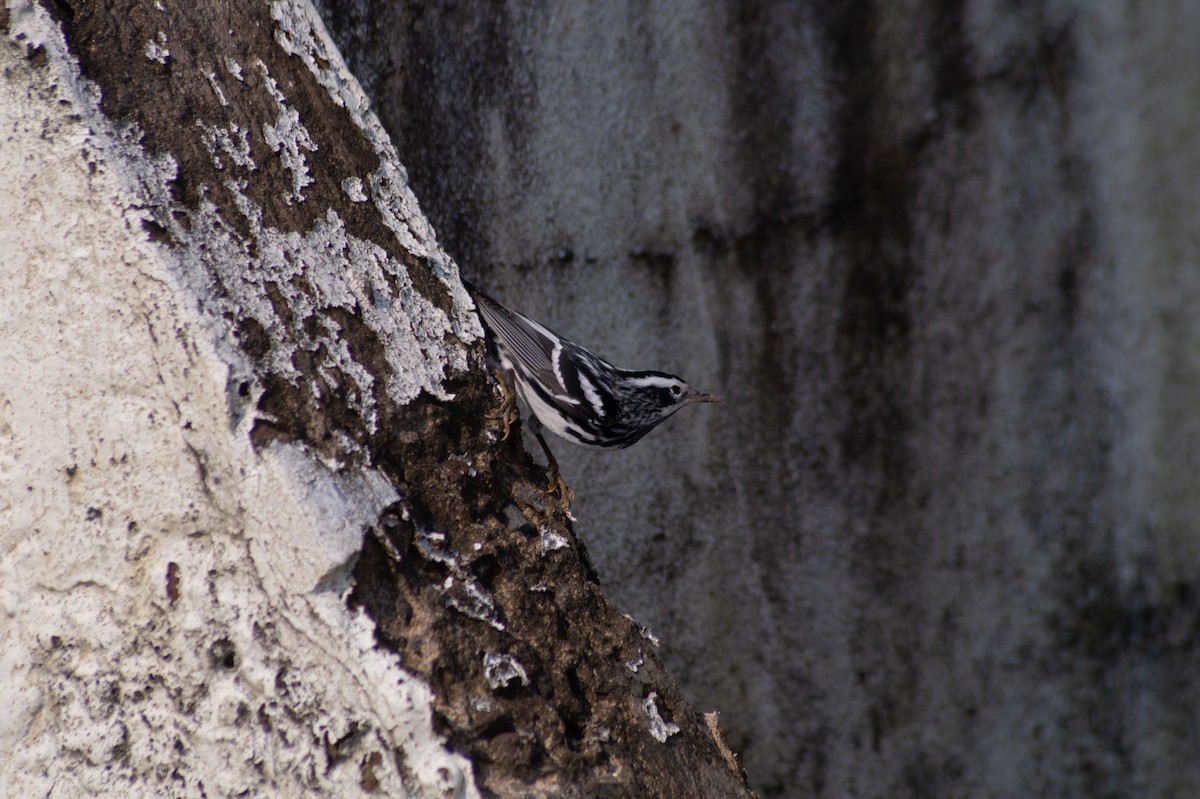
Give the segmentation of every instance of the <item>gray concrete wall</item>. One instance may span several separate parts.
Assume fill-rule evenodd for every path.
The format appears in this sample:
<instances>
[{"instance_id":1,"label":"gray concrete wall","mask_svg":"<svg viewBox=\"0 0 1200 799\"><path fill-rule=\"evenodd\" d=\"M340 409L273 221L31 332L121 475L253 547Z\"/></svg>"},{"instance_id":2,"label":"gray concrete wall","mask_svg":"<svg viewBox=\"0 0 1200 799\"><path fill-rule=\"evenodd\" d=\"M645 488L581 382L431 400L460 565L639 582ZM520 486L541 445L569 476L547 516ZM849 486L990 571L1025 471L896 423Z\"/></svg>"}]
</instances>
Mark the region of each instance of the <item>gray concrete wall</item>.
<instances>
[{"instance_id":1,"label":"gray concrete wall","mask_svg":"<svg viewBox=\"0 0 1200 799\"><path fill-rule=\"evenodd\" d=\"M629 3L558 6L325 2L326 19L398 146L424 210L463 271L512 306L627 367L671 370L728 402L686 411L630 450L609 455L555 447L576 496L577 526L613 599L661 637L663 655L700 709L718 709L762 796L1200 796L1197 635L1200 630L1200 354L1200 49L1198 4L925 2Z\"/></svg>"}]
</instances>

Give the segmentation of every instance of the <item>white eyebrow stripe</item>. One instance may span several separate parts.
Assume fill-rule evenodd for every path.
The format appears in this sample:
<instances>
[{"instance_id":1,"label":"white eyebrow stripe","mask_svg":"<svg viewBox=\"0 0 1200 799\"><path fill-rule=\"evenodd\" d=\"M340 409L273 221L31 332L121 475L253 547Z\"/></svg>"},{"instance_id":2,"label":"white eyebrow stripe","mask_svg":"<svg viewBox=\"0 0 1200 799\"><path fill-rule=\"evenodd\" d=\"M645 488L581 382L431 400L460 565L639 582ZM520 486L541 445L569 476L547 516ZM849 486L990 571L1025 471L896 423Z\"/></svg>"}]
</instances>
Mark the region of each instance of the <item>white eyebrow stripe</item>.
<instances>
[{"instance_id":1,"label":"white eyebrow stripe","mask_svg":"<svg viewBox=\"0 0 1200 799\"><path fill-rule=\"evenodd\" d=\"M676 381L670 379L657 376L647 376L643 377L634 378L627 380L628 384L641 388L648 387L652 387L669 388L673 386L678 385Z\"/></svg>"}]
</instances>

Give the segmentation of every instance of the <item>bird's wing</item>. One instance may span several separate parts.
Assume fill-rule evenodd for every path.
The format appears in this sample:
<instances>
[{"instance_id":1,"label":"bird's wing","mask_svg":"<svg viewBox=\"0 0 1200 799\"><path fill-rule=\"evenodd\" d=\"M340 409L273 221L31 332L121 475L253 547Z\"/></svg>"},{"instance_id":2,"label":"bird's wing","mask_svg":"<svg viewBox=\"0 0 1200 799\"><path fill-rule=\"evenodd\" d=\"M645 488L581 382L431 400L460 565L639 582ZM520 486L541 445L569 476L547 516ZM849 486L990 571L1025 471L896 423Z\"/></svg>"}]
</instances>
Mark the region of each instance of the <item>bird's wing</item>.
<instances>
[{"instance_id":1,"label":"bird's wing","mask_svg":"<svg viewBox=\"0 0 1200 799\"><path fill-rule=\"evenodd\" d=\"M560 400L575 404L563 384L557 364L563 352L563 345L569 343L540 324L500 304L469 285L479 310L490 331L500 340L510 355L518 361L518 366L532 378L538 380Z\"/></svg>"},{"instance_id":2,"label":"bird's wing","mask_svg":"<svg viewBox=\"0 0 1200 799\"><path fill-rule=\"evenodd\" d=\"M609 444L594 444L596 433L601 428L612 430L621 424L621 406L609 387L617 370L594 354L523 315L509 309L467 284L491 336L499 343L515 369L523 373L525 382L543 403L557 408L561 416L544 419L538 414L542 424L560 436L585 445L608 446L626 446L636 440L641 434Z\"/></svg>"}]
</instances>

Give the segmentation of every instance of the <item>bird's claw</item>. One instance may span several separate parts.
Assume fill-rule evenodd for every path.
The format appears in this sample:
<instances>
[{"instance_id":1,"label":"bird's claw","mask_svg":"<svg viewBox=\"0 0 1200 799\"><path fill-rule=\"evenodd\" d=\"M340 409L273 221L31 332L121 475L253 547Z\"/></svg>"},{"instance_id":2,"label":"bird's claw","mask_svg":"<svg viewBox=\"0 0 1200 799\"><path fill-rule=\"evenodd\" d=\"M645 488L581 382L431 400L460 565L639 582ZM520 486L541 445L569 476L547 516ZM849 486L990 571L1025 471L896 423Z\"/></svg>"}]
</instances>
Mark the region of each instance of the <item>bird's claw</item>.
<instances>
[{"instance_id":1,"label":"bird's claw","mask_svg":"<svg viewBox=\"0 0 1200 799\"><path fill-rule=\"evenodd\" d=\"M574 499L574 493L562 478L555 458L541 433L541 427L536 418L532 416L531 420L533 432L547 459L547 467L550 477L550 483L547 489L547 494L553 495L558 494L561 507L568 517L572 518L569 508Z\"/></svg>"},{"instance_id":2,"label":"bird's claw","mask_svg":"<svg viewBox=\"0 0 1200 799\"><path fill-rule=\"evenodd\" d=\"M496 370L495 374L502 396L502 403L498 409L485 415L489 421L502 420L503 424L503 433L500 441L505 441L509 436L512 426L519 418L519 413L517 409L517 397L511 376L500 370Z\"/></svg>"},{"instance_id":3,"label":"bird's claw","mask_svg":"<svg viewBox=\"0 0 1200 799\"><path fill-rule=\"evenodd\" d=\"M559 503L563 510L569 514L569 510L574 498L574 491L566 484L556 467L551 474L551 481L547 489L547 493L551 495L559 494Z\"/></svg>"}]
</instances>

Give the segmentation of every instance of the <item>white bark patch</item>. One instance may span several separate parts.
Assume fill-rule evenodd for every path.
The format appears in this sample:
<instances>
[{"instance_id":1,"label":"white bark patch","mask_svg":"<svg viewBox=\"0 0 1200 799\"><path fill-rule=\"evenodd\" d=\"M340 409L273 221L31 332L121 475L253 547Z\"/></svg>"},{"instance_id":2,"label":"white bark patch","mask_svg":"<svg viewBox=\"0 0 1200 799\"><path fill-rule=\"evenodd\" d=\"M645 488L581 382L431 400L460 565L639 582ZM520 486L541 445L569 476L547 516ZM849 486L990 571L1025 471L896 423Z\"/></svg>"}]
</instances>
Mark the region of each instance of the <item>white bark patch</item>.
<instances>
[{"instance_id":1,"label":"white bark patch","mask_svg":"<svg viewBox=\"0 0 1200 799\"><path fill-rule=\"evenodd\" d=\"M524 667L515 656L505 653L486 653L483 660L485 675L492 690L497 690L508 687L514 680L519 680L522 686L528 686L530 682Z\"/></svg>"},{"instance_id":2,"label":"white bark patch","mask_svg":"<svg viewBox=\"0 0 1200 799\"><path fill-rule=\"evenodd\" d=\"M642 709L649 722L649 730L652 736L661 743L665 743L669 737L681 731L678 725L664 720L661 715L656 703L657 697L656 692L650 692L642 704Z\"/></svg>"},{"instance_id":3,"label":"white bark patch","mask_svg":"<svg viewBox=\"0 0 1200 799\"><path fill-rule=\"evenodd\" d=\"M208 124L198 119L196 123L203 131L203 141L211 155L214 166L219 170L225 170L225 156L236 165L249 171L257 170L257 166L251 156L251 149L248 132L231 123L226 128ZM220 88L213 82L214 89L220 94ZM223 104L228 105L221 93Z\"/></svg>"},{"instance_id":4,"label":"white bark patch","mask_svg":"<svg viewBox=\"0 0 1200 799\"><path fill-rule=\"evenodd\" d=\"M166 65L170 57L170 52L167 48L167 37L165 33L160 31L155 40L148 41L145 50L145 55L147 59Z\"/></svg>"},{"instance_id":5,"label":"white bark patch","mask_svg":"<svg viewBox=\"0 0 1200 799\"><path fill-rule=\"evenodd\" d=\"M381 477L365 470L336 472L296 445L255 453L227 388L246 366L224 340L218 311L197 306L199 274L233 276L234 245L220 237L221 223L201 212L173 249L150 244L142 229L144 207L175 170L169 159L151 163L137 145L136 132L118 136L98 112L96 90L81 81L55 25L38 4L10 3L9 33L0 42L0 281L0 449L0 753L5 795L214 796L367 796L362 771L369 767L382 795L478 797L467 759L447 750L432 728L432 697L428 686L401 668L395 656L376 649L371 621L349 610L327 579L356 551L362 531L397 494ZM307 275L330 303L369 296L370 268L343 278L320 247L334 241L359 251L331 217L319 235L275 238L261 265L285 272L287 256L316 258ZM437 390L438 367L421 350L413 321L393 318L388 329L415 372L404 379L404 391ZM35 70L25 58L26 46L44 46L49 62Z\"/></svg>"},{"instance_id":6,"label":"white bark patch","mask_svg":"<svg viewBox=\"0 0 1200 799\"><path fill-rule=\"evenodd\" d=\"M344 193L354 202L358 203L367 201L368 197L364 191L361 179L354 177L348 177L343 180L341 185Z\"/></svg>"},{"instance_id":7,"label":"white bark patch","mask_svg":"<svg viewBox=\"0 0 1200 799\"><path fill-rule=\"evenodd\" d=\"M293 190L288 199L289 204L304 201L302 189L314 182L310 175L304 151L314 152L319 149L307 129L300 121L299 112L287 105L286 97L279 89L276 82L270 75L267 66L260 60L257 65L263 76L265 86L278 106L279 115L273 124L263 126L264 139L279 154L285 168L293 175Z\"/></svg>"},{"instance_id":8,"label":"white bark patch","mask_svg":"<svg viewBox=\"0 0 1200 799\"><path fill-rule=\"evenodd\" d=\"M540 540L541 550L543 554L559 550L568 546L568 542L566 538L550 529L544 527L541 529Z\"/></svg>"},{"instance_id":9,"label":"white bark patch","mask_svg":"<svg viewBox=\"0 0 1200 799\"><path fill-rule=\"evenodd\" d=\"M206 73L207 78L222 107L228 107L230 104L224 92L218 82L216 71Z\"/></svg>"},{"instance_id":10,"label":"white bark patch","mask_svg":"<svg viewBox=\"0 0 1200 799\"><path fill-rule=\"evenodd\" d=\"M372 197L388 225L404 247L427 260L452 296L454 309L450 324L463 335L482 338L482 330L465 290L457 278L457 268L437 244L433 229L420 211L417 201L407 183L407 174L402 166L394 146L379 120L371 110L369 101L358 82L346 67L341 55L333 44L319 16L308 2L297 0L276 0L272 5L271 15L279 25L275 38L286 53L301 58L317 80L341 106L345 107L380 156L380 168L368 178Z\"/></svg>"}]
</instances>

